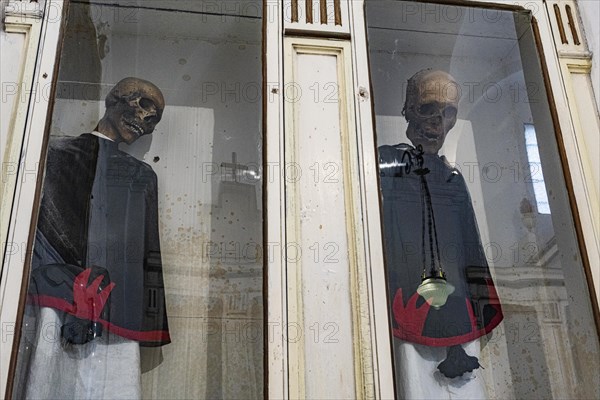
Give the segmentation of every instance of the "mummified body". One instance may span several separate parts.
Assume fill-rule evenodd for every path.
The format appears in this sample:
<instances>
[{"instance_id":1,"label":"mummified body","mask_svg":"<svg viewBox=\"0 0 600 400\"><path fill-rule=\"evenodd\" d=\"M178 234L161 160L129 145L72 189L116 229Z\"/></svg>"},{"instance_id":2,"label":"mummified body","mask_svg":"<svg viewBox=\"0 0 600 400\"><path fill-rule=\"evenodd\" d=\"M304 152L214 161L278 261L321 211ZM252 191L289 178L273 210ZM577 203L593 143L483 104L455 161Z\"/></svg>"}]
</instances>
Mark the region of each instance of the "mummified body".
<instances>
[{"instance_id":1,"label":"mummified body","mask_svg":"<svg viewBox=\"0 0 600 400\"><path fill-rule=\"evenodd\" d=\"M162 283L157 211L156 175L148 165L118 150L118 142L132 143L143 135L151 133L161 117L164 104L160 91L149 82L133 78L127 78L117 84L106 97L106 112L96 130L112 141L88 133L79 137L54 140L49 149L37 237L44 237L44 252L36 252L43 258L34 260L30 294L43 306L47 305L66 312L75 318L72 331L63 330L63 337L75 343L84 343L94 338L81 336L105 328L122 336L148 344L168 342L167 322L163 307L160 318L157 313L144 310L144 300L155 288L162 292ZM46 259L53 250L60 259L48 264ZM98 287L89 286L99 276L103 276ZM86 331L84 322L88 321L94 327ZM144 331L161 331L152 337ZM57 287L56 278L62 283ZM83 286L73 285L75 281Z\"/></svg>"},{"instance_id":2,"label":"mummified body","mask_svg":"<svg viewBox=\"0 0 600 400\"><path fill-rule=\"evenodd\" d=\"M403 112L409 124L406 134L412 143L379 147L379 155L386 247L386 254L393 334L400 341L431 347L450 347L468 343L491 331L502 319L502 312L482 247L469 193L462 175L448 164L445 158L437 155L448 133L456 123L460 89L452 77L443 71L422 70L409 79ZM437 309L431 306L416 291L421 283L424 261L433 257L432 250L439 254L441 266L454 290L444 305ZM423 192L420 176L406 171L401 165L406 161L405 152L413 152L419 145L423 150L423 167L431 171L425 175L431 199L431 207L435 216L437 243L433 246L429 243L430 235L424 241L420 233L427 222L424 217ZM438 368L448 377L459 376L479 366L476 360L466 359L466 365L445 373L443 364ZM397 350L396 358L408 353ZM408 391L402 395L408 396L420 394Z\"/></svg>"},{"instance_id":3,"label":"mummified body","mask_svg":"<svg viewBox=\"0 0 600 400\"><path fill-rule=\"evenodd\" d=\"M158 225L157 178L151 167L118 149L119 142L132 143L143 135L150 134L160 120L165 104L160 90L150 82L135 78L126 78L118 83L105 98L106 112L94 131L77 137L52 139L49 146L40 212L33 257L26 319L30 326L37 326L38 333L25 326L21 349L23 353L21 360L30 364L22 368L23 381L20 396L46 398L91 398L139 396L140 346L160 346L170 342L165 302ZM51 340L41 340L40 330L56 325L56 336Z\"/></svg>"}]
</instances>

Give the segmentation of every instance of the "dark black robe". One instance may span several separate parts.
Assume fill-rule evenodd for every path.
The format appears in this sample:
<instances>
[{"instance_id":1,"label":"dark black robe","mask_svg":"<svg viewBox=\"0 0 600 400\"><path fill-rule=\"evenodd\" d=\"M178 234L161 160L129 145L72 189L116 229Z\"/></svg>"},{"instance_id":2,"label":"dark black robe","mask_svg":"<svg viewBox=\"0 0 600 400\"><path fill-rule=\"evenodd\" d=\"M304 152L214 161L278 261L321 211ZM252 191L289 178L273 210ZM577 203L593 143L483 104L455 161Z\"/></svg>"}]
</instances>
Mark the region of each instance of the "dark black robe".
<instances>
[{"instance_id":1,"label":"dark black robe","mask_svg":"<svg viewBox=\"0 0 600 400\"><path fill-rule=\"evenodd\" d=\"M67 318L98 324L112 333L137 341L146 346L157 346L170 343L165 301L158 224L157 178L150 166L118 150L117 143L89 134L73 138L53 139L49 146L40 212L32 265L32 273L28 297L29 303L42 307L51 307L66 313Z\"/></svg>"},{"instance_id":2,"label":"dark black robe","mask_svg":"<svg viewBox=\"0 0 600 400\"><path fill-rule=\"evenodd\" d=\"M442 266L447 276L447 281L455 287L446 304L437 310L429 306L417 292L423 270L422 211L420 177L413 172L407 174L400 165L403 152L412 147L403 144L394 146L381 146L379 150L380 178L382 194L386 265L391 314L394 335L402 340L430 346L451 346L471 341L491 331L502 319L502 311L482 246L468 190L461 174L436 155L424 155L424 167L430 170L426 177L431 196ZM425 235L426 257L430 257L428 235Z\"/></svg>"}]
</instances>

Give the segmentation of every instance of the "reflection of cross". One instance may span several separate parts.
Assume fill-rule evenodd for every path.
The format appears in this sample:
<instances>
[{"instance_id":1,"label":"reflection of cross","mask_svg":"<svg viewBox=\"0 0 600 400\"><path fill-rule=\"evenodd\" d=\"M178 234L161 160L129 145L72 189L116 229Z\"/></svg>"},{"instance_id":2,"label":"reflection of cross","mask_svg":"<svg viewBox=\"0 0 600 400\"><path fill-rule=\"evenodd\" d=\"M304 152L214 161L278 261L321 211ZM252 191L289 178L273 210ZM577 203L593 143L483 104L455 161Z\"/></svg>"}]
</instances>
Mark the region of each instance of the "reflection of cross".
<instances>
[{"instance_id":1,"label":"reflection of cross","mask_svg":"<svg viewBox=\"0 0 600 400\"><path fill-rule=\"evenodd\" d=\"M248 170L248 166L242 164L238 164L237 161L237 156L236 152L232 152L232 162L230 163L225 162L221 163L221 167L224 168L231 168L234 181L234 182L238 182L238 170Z\"/></svg>"}]
</instances>

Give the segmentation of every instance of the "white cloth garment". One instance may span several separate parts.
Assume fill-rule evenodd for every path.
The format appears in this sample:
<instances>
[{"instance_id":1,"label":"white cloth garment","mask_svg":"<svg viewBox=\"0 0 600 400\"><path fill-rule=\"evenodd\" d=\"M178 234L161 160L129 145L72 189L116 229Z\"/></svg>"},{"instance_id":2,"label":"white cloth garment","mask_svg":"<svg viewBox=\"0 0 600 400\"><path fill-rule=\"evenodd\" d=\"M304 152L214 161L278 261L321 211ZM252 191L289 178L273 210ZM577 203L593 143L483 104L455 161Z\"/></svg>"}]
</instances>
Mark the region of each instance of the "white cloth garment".
<instances>
[{"instance_id":1,"label":"white cloth garment","mask_svg":"<svg viewBox=\"0 0 600 400\"><path fill-rule=\"evenodd\" d=\"M421 399L425 400L448 399L471 399L482 400L487 398L484 381L480 376L481 370L477 369L460 377L451 379L444 376L436 367L446 358L447 347L433 347L406 342L394 337L394 353L397 394L398 399ZM479 358L480 352L480 339L476 340L461 345L467 354Z\"/></svg>"},{"instance_id":2,"label":"white cloth garment","mask_svg":"<svg viewBox=\"0 0 600 400\"><path fill-rule=\"evenodd\" d=\"M105 330L102 336L82 345L64 345L61 337L60 328L62 324L60 311L44 307L39 310L36 334L33 343L27 343L30 360L25 376L24 398L30 399L141 399L140 362L139 343L109 333Z\"/></svg>"}]
</instances>

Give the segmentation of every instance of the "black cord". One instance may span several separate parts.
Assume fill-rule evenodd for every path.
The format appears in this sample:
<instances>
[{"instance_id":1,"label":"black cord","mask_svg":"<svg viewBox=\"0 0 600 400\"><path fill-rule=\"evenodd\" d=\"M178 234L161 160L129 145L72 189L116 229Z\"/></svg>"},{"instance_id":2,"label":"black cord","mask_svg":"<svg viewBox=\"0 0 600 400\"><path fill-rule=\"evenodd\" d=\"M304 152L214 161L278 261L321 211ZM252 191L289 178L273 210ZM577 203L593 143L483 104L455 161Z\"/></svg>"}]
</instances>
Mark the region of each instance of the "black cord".
<instances>
[{"instance_id":1,"label":"black cord","mask_svg":"<svg viewBox=\"0 0 600 400\"><path fill-rule=\"evenodd\" d=\"M442 268L437 229L430 192L426 178L426 175L431 171L424 167L423 147L419 144L416 148L412 148L404 152L401 159L405 165L404 169L406 174L410 173L414 164L416 164L418 168L414 171L420 178L421 209L422 213L422 221L421 237L422 249L423 271L423 278L427 277L427 260L425 238L426 224L425 220L427 219L427 227L429 239L429 248L431 264L429 274L431 276L437 276L436 272L439 269L439 275L443 277L444 273ZM436 260L438 267L436 269Z\"/></svg>"}]
</instances>

